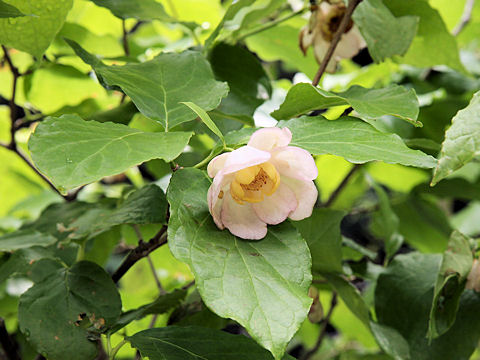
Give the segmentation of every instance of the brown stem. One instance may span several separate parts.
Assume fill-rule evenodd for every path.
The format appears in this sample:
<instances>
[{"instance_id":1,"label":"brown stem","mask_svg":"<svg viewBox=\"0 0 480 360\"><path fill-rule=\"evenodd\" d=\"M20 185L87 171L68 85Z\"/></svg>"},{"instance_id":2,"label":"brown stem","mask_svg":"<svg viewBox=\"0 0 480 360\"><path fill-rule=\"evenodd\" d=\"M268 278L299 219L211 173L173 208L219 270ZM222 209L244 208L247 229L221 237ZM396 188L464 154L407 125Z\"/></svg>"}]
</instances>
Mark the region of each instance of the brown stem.
<instances>
[{"instance_id":1,"label":"brown stem","mask_svg":"<svg viewBox=\"0 0 480 360\"><path fill-rule=\"evenodd\" d=\"M475 1L476 0L467 0L465 4L463 13L459 22L452 31L452 36L457 36L469 22L470 22L474 5Z\"/></svg>"},{"instance_id":2,"label":"brown stem","mask_svg":"<svg viewBox=\"0 0 480 360\"><path fill-rule=\"evenodd\" d=\"M344 15L328 49L312 82L312 86L317 86L319 82L321 77L325 71L330 60L336 48L350 21L352 14L356 7L362 0L349 0L348 6Z\"/></svg>"},{"instance_id":3,"label":"brown stem","mask_svg":"<svg viewBox=\"0 0 480 360\"><path fill-rule=\"evenodd\" d=\"M309 350L300 357L300 360L307 360L311 358L320 348L323 341L326 335L326 332L328 324L333 313L333 311L337 303L337 296L336 292L333 292L330 306L329 310L327 314L323 320L322 325L319 336L316 343L313 348Z\"/></svg>"},{"instance_id":4,"label":"brown stem","mask_svg":"<svg viewBox=\"0 0 480 360\"><path fill-rule=\"evenodd\" d=\"M128 56L130 55L130 51L128 41L128 33L126 29L126 27L125 20L122 20L122 24L123 38L122 36L123 44L123 48L126 56Z\"/></svg>"},{"instance_id":5,"label":"brown stem","mask_svg":"<svg viewBox=\"0 0 480 360\"><path fill-rule=\"evenodd\" d=\"M5 328L5 323L3 318L0 318L0 343L3 348L8 360L21 360L21 359L18 353L14 342L8 333L6 327Z\"/></svg>"},{"instance_id":6,"label":"brown stem","mask_svg":"<svg viewBox=\"0 0 480 360\"><path fill-rule=\"evenodd\" d=\"M114 273L112 276L113 282L118 282L129 269L138 261L143 258L147 256L152 252L161 246L167 243L167 227L165 224L156 235L147 242L139 241L139 245L129 253L118 269Z\"/></svg>"},{"instance_id":7,"label":"brown stem","mask_svg":"<svg viewBox=\"0 0 480 360\"><path fill-rule=\"evenodd\" d=\"M332 205L344 188L348 183L350 179L361 166L363 164L355 164L347 174L340 184L338 186L323 205L323 207L328 207Z\"/></svg>"}]
</instances>

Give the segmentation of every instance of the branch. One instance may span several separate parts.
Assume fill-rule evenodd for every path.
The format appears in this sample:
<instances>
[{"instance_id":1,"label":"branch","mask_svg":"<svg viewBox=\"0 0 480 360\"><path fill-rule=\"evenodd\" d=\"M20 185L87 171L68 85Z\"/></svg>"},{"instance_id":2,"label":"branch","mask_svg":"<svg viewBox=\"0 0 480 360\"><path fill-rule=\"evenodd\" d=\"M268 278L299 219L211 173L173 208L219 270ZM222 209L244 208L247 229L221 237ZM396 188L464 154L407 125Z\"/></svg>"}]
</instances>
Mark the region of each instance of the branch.
<instances>
[{"instance_id":1,"label":"branch","mask_svg":"<svg viewBox=\"0 0 480 360\"><path fill-rule=\"evenodd\" d=\"M125 54L128 57L130 55L130 51L128 43L128 33L130 32L127 32L126 27L125 20L122 20L122 27L123 35L122 39L123 41L123 47Z\"/></svg>"},{"instance_id":2,"label":"branch","mask_svg":"<svg viewBox=\"0 0 480 360\"><path fill-rule=\"evenodd\" d=\"M452 36L457 36L469 22L470 22L474 5L475 1L476 0L467 0L464 7L464 10L459 22L452 31Z\"/></svg>"},{"instance_id":3,"label":"branch","mask_svg":"<svg viewBox=\"0 0 480 360\"><path fill-rule=\"evenodd\" d=\"M113 282L118 282L129 269L138 261L143 258L148 256L152 252L161 246L167 243L167 227L168 226L164 225L157 234L153 237L147 242L139 240L139 245L129 253L118 269L116 270L112 276Z\"/></svg>"},{"instance_id":4,"label":"branch","mask_svg":"<svg viewBox=\"0 0 480 360\"><path fill-rule=\"evenodd\" d=\"M312 86L317 86L319 82L321 77L325 71L330 60L336 48L350 21L352 14L356 7L362 0L350 0L347 9L333 38L329 48L323 59L321 64L312 82Z\"/></svg>"},{"instance_id":5,"label":"branch","mask_svg":"<svg viewBox=\"0 0 480 360\"><path fill-rule=\"evenodd\" d=\"M319 336L316 343L313 348L307 351L304 355L300 357L300 360L307 360L311 358L319 349L326 335L326 330L334 309L337 304L337 293L333 292L332 296L331 303L329 310L323 321Z\"/></svg>"},{"instance_id":6,"label":"branch","mask_svg":"<svg viewBox=\"0 0 480 360\"><path fill-rule=\"evenodd\" d=\"M323 204L323 207L329 207L337 198L342 191L343 189L348 183L350 179L355 173L362 165L363 164L355 164L348 173L342 181L330 196L327 201Z\"/></svg>"},{"instance_id":7,"label":"branch","mask_svg":"<svg viewBox=\"0 0 480 360\"><path fill-rule=\"evenodd\" d=\"M16 349L15 343L13 341L9 335L5 326L4 318L0 318L0 343L2 346L4 350L8 360L21 360L21 359Z\"/></svg>"}]
</instances>

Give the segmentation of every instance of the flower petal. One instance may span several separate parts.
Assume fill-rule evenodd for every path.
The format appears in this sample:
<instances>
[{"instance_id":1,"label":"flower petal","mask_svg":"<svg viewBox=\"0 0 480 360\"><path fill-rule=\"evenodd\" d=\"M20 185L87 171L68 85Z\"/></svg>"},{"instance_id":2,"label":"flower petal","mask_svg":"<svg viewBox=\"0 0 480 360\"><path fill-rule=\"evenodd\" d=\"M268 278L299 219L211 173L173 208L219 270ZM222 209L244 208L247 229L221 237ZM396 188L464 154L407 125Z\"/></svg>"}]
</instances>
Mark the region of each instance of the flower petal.
<instances>
[{"instance_id":1,"label":"flower petal","mask_svg":"<svg viewBox=\"0 0 480 360\"><path fill-rule=\"evenodd\" d=\"M224 226L234 235L241 238L246 239L258 240L264 238L267 233L267 227L266 223L260 220L253 209L251 203L245 203L242 205L238 204L231 196L229 192L224 194L223 204L221 214L221 219Z\"/></svg>"},{"instance_id":2,"label":"flower petal","mask_svg":"<svg viewBox=\"0 0 480 360\"><path fill-rule=\"evenodd\" d=\"M207 170L208 174L212 179L225 165L225 163L229 154L230 153L224 153L222 154L217 156L212 159L209 163L207 167Z\"/></svg>"},{"instance_id":3,"label":"flower petal","mask_svg":"<svg viewBox=\"0 0 480 360\"><path fill-rule=\"evenodd\" d=\"M287 146L290 142L292 138L292 134L288 128L269 127L258 130L254 133L252 135L247 145L265 151L269 151L276 147L280 147Z\"/></svg>"},{"instance_id":4,"label":"flower petal","mask_svg":"<svg viewBox=\"0 0 480 360\"><path fill-rule=\"evenodd\" d=\"M366 46L366 44L357 27L354 26L349 32L343 35L333 55L333 57L339 60L345 58L351 58L357 54L362 48Z\"/></svg>"},{"instance_id":5,"label":"flower petal","mask_svg":"<svg viewBox=\"0 0 480 360\"><path fill-rule=\"evenodd\" d=\"M223 169L221 171L224 175L232 173L245 168L263 163L269 160L271 156L269 152L263 151L251 146L247 145L230 152L226 158Z\"/></svg>"},{"instance_id":6,"label":"flower petal","mask_svg":"<svg viewBox=\"0 0 480 360\"><path fill-rule=\"evenodd\" d=\"M213 189L213 185L211 185L208 191L207 196L208 204L209 206L209 210L217 227L222 230L225 228L221 220L221 211L223 203L223 197L222 199L218 198L218 194L215 198L212 195Z\"/></svg>"},{"instance_id":7,"label":"flower petal","mask_svg":"<svg viewBox=\"0 0 480 360\"><path fill-rule=\"evenodd\" d=\"M312 155L307 151L297 147L290 146L275 149L272 153L272 157L270 161L276 168L278 172L282 175L301 180L308 181L316 179L318 175L318 170Z\"/></svg>"},{"instance_id":8,"label":"flower petal","mask_svg":"<svg viewBox=\"0 0 480 360\"><path fill-rule=\"evenodd\" d=\"M289 218L296 221L304 219L311 216L313 208L317 200L318 196L318 192L316 187L313 181L304 181L296 179L286 177L282 177L281 181L291 189L295 194L298 204L297 208L289 215Z\"/></svg>"},{"instance_id":9,"label":"flower petal","mask_svg":"<svg viewBox=\"0 0 480 360\"><path fill-rule=\"evenodd\" d=\"M330 46L330 42L324 40L319 31L315 37L313 47L315 56L317 63L321 64ZM335 72L337 64L336 58L333 55L327 66L326 71L330 73Z\"/></svg>"},{"instance_id":10,"label":"flower petal","mask_svg":"<svg viewBox=\"0 0 480 360\"><path fill-rule=\"evenodd\" d=\"M270 196L266 196L262 202L252 204L253 208L260 219L268 224L275 225L284 221L289 215L292 212L297 208L298 203L295 194L287 185L280 183L280 184L276 192Z\"/></svg>"}]
</instances>

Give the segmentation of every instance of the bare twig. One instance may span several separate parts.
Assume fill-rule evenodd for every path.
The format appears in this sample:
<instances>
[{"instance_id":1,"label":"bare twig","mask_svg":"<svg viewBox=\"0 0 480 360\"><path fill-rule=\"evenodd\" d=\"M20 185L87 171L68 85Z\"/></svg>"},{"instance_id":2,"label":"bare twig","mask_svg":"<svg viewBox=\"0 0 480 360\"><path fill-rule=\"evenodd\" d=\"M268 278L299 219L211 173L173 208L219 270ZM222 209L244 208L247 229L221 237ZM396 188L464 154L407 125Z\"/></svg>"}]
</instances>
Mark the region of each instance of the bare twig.
<instances>
[{"instance_id":1,"label":"bare twig","mask_svg":"<svg viewBox=\"0 0 480 360\"><path fill-rule=\"evenodd\" d=\"M138 261L143 258L147 256L152 252L161 246L167 243L167 227L168 226L164 225L155 236L151 238L148 242L139 241L139 245L129 253L118 269L116 270L112 276L113 282L118 282L129 269Z\"/></svg>"},{"instance_id":2,"label":"bare twig","mask_svg":"<svg viewBox=\"0 0 480 360\"><path fill-rule=\"evenodd\" d=\"M3 318L0 318L0 343L3 348L8 360L21 360L21 359L18 353L14 342L8 333L6 327L5 328L5 323Z\"/></svg>"},{"instance_id":3,"label":"bare twig","mask_svg":"<svg viewBox=\"0 0 480 360\"><path fill-rule=\"evenodd\" d=\"M333 313L334 309L337 304L337 296L336 292L333 292L330 307L328 312L324 319L322 321L322 325L319 336L316 343L313 348L309 350L300 357L300 360L307 360L311 358L320 348L323 341L326 335L326 332L328 324Z\"/></svg>"},{"instance_id":4,"label":"bare twig","mask_svg":"<svg viewBox=\"0 0 480 360\"><path fill-rule=\"evenodd\" d=\"M327 52L324 57L316 74L312 82L312 86L317 86L319 82L321 77L325 71L330 60L336 48L350 21L352 14L356 7L362 0L350 0L347 9L334 36Z\"/></svg>"},{"instance_id":5,"label":"bare twig","mask_svg":"<svg viewBox=\"0 0 480 360\"><path fill-rule=\"evenodd\" d=\"M452 36L457 36L469 22L470 22L474 5L475 1L476 0L467 0L465 4L463 13L458 23L452 31Z\"/></svg>"},{"instance_id":6,"label":"bare twig","mask_svg":"<svg viewBox=\"0 0 480 360\"><path fill-rule=\"evenodd\" d=\"M323 205L323 207L328 207L333 204L333 203L337 198L342 191L343 189L348 183L351 178L355 173L362 165L363 164L355 164L347 174L340 184L338 186Z\"/></svg>"}]
</instances>

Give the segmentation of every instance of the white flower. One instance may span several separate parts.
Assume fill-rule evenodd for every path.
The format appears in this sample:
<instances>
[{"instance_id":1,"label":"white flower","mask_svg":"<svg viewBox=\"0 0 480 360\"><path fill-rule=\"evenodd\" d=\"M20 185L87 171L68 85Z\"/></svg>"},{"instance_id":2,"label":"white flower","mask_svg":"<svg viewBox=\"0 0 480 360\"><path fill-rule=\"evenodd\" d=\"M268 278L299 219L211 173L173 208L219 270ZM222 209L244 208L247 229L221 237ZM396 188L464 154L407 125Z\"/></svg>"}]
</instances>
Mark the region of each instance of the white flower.
<instances>
[{"instance_id":1,"label":"white flower","mask_svg":"<svg viewBox=\"0 0 480 360\"><path fill-rule=\"evenodd\" d=\"M319 6L313 6L310 20L308 25L301 29L299 40L299 45L305 56L309 46L313 46L314 53L316 60L320 65L325 55L345 13L346 9L345 5L341 3L331 5L326 2L322 2ZM357 54L366 44L357 27L350 21L327 66L326 72L334 72L338 61L344 58L351 58Z\"/></svg>"},{"instance_id":2,"label":"white flower","mask_svg":"<svg viewBox=\"0 0 480 360\"><path fill-rule=\"evenodd\" d=\"M310 216L318 195L317 190L312 180L317 177L318 171L313 158L308 152L297 147L288 146L293 136L288 128L265 128L257 131L252 135L247 145L228 153L221 154L213 159L208 166L208 175L214 179L208 193L208 199L209 209L217 226L221 229L227 228L233 235L246 239L261 239L267 235L267 224L278 224L282 222L288 217L293 220L300 220Z\"/></svg>"}]
</instances>

